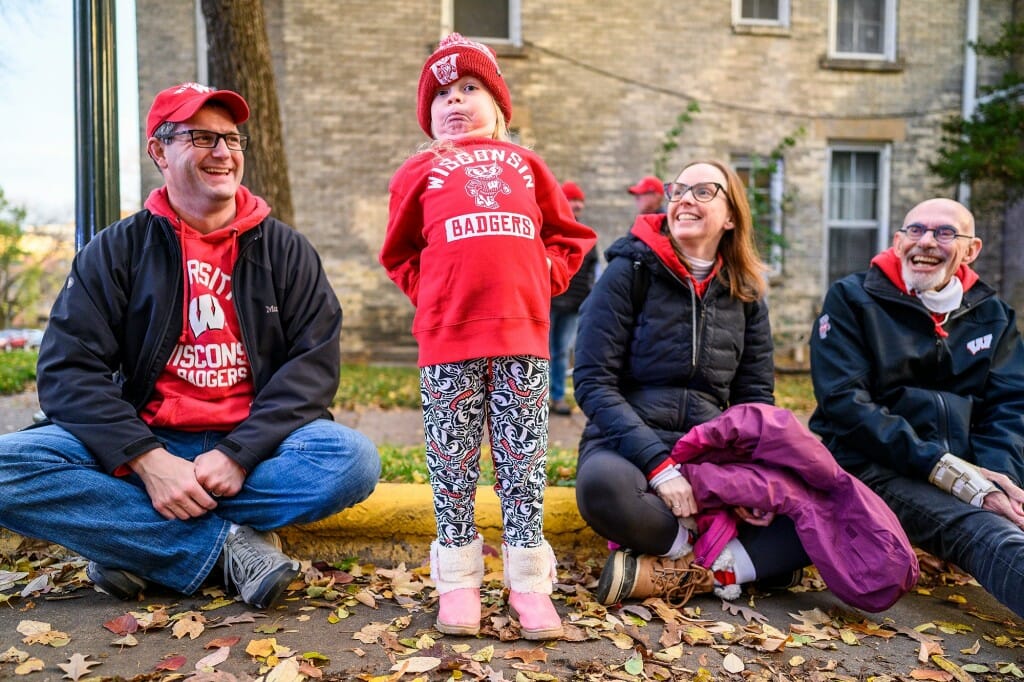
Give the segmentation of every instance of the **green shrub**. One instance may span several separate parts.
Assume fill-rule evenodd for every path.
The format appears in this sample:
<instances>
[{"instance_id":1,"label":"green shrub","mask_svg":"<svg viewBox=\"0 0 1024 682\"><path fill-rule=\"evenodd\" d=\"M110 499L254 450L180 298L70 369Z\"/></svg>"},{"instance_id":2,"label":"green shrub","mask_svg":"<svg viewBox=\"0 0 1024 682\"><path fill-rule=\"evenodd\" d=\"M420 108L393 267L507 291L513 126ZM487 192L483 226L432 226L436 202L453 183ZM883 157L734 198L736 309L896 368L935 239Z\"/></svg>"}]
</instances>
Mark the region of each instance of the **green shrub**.
<instances>
[{"instance_id":1,"label":"green shrub","mask_svg":"<svg viewBox=\"0 0 1024 682\"><path fill-rule=\"evenodd\" d=\"M37 351L14 350L9 352L0 352L0 394L5 395L19 393L25 390L35 381L36 373Z\"/></svg>"}]
</instances>

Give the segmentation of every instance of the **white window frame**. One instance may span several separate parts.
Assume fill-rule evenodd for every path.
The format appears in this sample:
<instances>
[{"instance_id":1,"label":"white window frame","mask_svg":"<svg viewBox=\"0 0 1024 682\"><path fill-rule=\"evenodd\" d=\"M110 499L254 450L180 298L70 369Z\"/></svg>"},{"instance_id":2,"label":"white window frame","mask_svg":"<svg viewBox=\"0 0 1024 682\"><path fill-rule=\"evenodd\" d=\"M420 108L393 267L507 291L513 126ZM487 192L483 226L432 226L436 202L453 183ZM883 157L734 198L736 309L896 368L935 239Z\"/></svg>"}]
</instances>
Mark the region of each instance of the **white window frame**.
<instances>
[{"instance_id":1,"label":"white window frame","mask_svg":"<svg viewBox=\"0 0 1024 682\"><path fill-rule=\"evenodd\" d=\"M742 16L742 6L743 0L733 0L732 13L733 25L740 26L756 26L789 27L790 21L790 0L779 0L779 4L778 17L774 20L751 18L746 18Z\"/></svg>"},{"instance_id":2,"label":"white window frame","mask_svg":"<svg viewBox=\"0 0 1024 682\"><path fill-rule=\"evenodd\" d=\"M843 52L838 51L838 3L842 0L829 0L829 57L835 59L868 60L882 60L892 62L896 60L897 26L897 8L898 0L883 0L884 4L883 13L884 20L883 35L883 51L879 53Z\"/></svg>"},{"instance_id":3,"label":"white window frame","mask_svg":"<svg viewBox=\"0 0 1024 682\"><path fill-rule=\"evenodd\" d=\"M785 167L784 159L780 158L775 162L776 166L770 177L768 190L771 207L771 230L773 234L782 236L783 232L783 212ZM780 245L773 243L768 254L764 254L773 275L782 274L783 251ZM756 155L735 155L731 161L734 169L748 171L748 176L752 182L755 178L753 173Z\"/></svg>"},{"instance_id":4,"label":"white window frame","mask_svg":"<svg viewBox=\"0 0 1024 682\"><path fill-rule=\"evenodd\" d=\"M877 226L877 236L874 252L880 252L886 248L890 241L890 189L892 145L886 142L874 143L856 143L832 142L828 144L826 157L823 225L824 232L822 260L823 265L821 277L824 288L830 284L829 280L830 263L829 258L831 233L832 229L863 229ZM879 161L876 213L877 219L869 224L865 221L846 220L835 222L831 219L831 169L834 152L860 152L877 153Z\"/></svg>"},{"instance_id":5,"label":"white window frame","mask_svg":"<svg viewBox=\"0 0 1024 682\"><path fill-rule=\"evenodd\" d=\"M509 33L508 38L498 38L491 36L476 36L464 34L466 38L475 39L489 44L502 45L507 45L517 48L522 47L521 12L521 0L508 0L508 7L509 15L508 19ZM442 38L455 31L454 22L454 0L442 0L441 17L441 28L440 37Z\"/></svg>"}]
</instances>

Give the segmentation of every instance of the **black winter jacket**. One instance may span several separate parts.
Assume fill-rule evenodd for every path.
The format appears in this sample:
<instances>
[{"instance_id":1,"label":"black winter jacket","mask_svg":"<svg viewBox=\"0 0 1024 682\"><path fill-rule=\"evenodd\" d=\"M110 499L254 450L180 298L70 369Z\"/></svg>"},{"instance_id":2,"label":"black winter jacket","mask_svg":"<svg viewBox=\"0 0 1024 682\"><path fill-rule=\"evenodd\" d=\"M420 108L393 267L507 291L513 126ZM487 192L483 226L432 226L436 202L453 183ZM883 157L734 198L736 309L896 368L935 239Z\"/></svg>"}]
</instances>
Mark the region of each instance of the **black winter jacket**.
<instances>
[{"instance_id":1,"label":"black winter jacket","mask_svg":"<svg viewBox=\"0 0 1024 682\"><path fill-rule=\"evenodd\" d=\"M79 438L108 472L161 444L138 415L174 348L182 325L183 270L177 238L168 220L144 210L104 229L77 254L66 282L54 305L39 354L37 381L40 404L49 419ZM233 298L253 376L255 395L249 417L215 445L248 471L270 456L283 439L295 429L319 418L331 418L328 409L339 382L341 309L312 245L294 229L270 217L238 237L238 258L232 274Z\"/></svg>"},{"instance_id":2,"label":"black winter jacket","mask_svg":"<svg viewBox=\"0 0 1024 682\"><path fill-rule=\"evenodd\" d=\"M673 445L688 429L714 418L730 405L751 402L773 404L774 373L773 350L767 306L764 300L746 304L731 297L727 286L716 276L701 299L688 282L671 272L649 246L632 234L617 241L606 251L607 266L581 309L575 352L574 382L575 397L588 420L581 439L580 459L597 447L612 449L631 461L648 476L666 461ZM634 296L644 293L634 288L647 289L634 311ZM650 219L664 221L662 215Z\"/></svg>"},{"instance_id":3,"label":"black winter jacket","mask_svg":"<svg viewBox=\"0 0 1024 682\"><path fill-rule=\"evenodd\" d=\"M596 246L587 251L580 268L570 280L567 291L551 299L551 309L554 311L574 313L578 311L582 303L592 289L595 281L598 262L598 255Z\"/></svg>"},{"instance_id":4,"label":"black winter jacket","mask_svg":"<svg viewBox=\"0 0 1024 682\"><path fill-rule=\"evenodd\" d=\"M990 287L979 280L965 292L961 307L952 313L944 328L950 335L945 339L936 334L934 319L918 298L904 293L875 265L866 272L845 277L830 288L810 340L812 375L818 406L809 423L843 467L854 471L866 461L873 461L912 478L926 479L940 457L947 452L1008 476L1019 486L1024 482L1024 349L1012 309L998 298Z\"/></svg>"}]
</instances>

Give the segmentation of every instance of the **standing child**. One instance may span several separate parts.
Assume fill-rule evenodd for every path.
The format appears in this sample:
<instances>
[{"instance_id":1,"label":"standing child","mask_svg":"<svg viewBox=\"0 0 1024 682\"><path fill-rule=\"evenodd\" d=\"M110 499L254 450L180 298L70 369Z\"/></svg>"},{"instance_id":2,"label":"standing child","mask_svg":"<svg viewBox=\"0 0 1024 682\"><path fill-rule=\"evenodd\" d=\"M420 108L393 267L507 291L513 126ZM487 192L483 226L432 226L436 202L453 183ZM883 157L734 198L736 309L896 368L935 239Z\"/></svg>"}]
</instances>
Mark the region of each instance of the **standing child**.
<instances>
[{"instance_id":1,"label":"standing child","mask_svg":"<svg viewBox=\"0 0 1024 682\"><path fill-rule=\"evenodd\" d=\"M481 616L480 588L484 573L482 538L475 525L474 505L484 424L487 420L504 527L503 558L510 605L527 639L558 638L564 630L550 598L555 574L554 554L543 536L543 498L546 481L549 304L551 296L563 292L597 237L592 230L577 222L551 171L536 154L509 141L510 96L491 48L453 33L444 39L423 66L418 89L418 120L434 143L405 162L391 179L388 229L379 259L391 278L417 307L412 329L418 343L427 461L433 493L438 538L431 545L431 573L440 596L437 628L447 634L477 635Z\"/></svg>"}]
</instances>

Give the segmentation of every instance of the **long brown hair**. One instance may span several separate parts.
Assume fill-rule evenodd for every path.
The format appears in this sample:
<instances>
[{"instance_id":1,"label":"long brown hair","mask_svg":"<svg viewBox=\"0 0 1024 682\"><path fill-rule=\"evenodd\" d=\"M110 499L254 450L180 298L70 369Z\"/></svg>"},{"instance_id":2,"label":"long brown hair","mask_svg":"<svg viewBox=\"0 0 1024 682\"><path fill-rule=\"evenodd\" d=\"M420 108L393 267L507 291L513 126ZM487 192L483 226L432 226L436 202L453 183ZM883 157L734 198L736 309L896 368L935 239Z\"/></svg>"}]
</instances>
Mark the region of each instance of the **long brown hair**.
<instances>
[{"instance_id":1,"label":"long brown hair","mask_svg":"<svg viewBox=\"0 0 1024 682\"><path fill-rule=\"evenodd\" d=\"M734 228L724 233L717 249L724 262L724 267L718 276L729 286L731 296L745 302L752 302L763 297L767 289L765 274L768 269L759 254L754 238L753 222L745 184L728 164L717 160L695 160L685 165L680 172L694 165L707 164L719 169L727 180L727 199L733 218Z\"/></svg>"}]
</instances>

